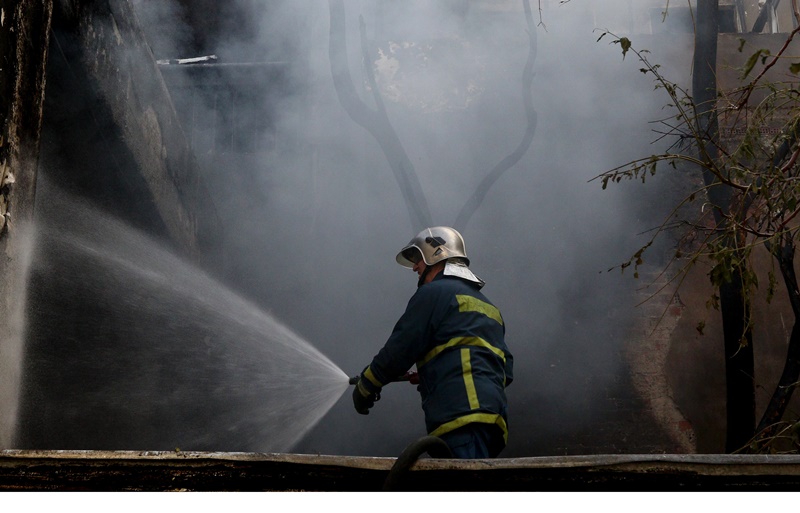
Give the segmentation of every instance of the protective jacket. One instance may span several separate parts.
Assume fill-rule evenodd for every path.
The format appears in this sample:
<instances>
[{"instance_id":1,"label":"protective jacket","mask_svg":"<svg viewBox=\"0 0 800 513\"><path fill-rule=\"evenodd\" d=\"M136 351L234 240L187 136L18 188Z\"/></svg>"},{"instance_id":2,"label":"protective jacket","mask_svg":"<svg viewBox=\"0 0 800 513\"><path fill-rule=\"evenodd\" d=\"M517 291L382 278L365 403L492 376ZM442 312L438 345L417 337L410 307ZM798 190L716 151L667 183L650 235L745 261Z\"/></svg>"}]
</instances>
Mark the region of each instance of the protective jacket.
<instances>
[{"instance_id":1,"label":"protective jacket","mask_svg":"<svg viewBox=\"0 0 800 513\"><path fill-rule=\"evenodd\" d=\"M513 380L513 358L504 342L505 328L500 312L480 291L480 285L455 276L440 273L430 282L419 287L408 303L406 310L395 326L389 339L362 374L361 385L370 393L380 392L381 387L402 375L416 364L420 379L418 390L421 395L427 430L430 435L439 436L471 422L494 424L500 427L507 440L507 402L504 388Z\"/></svg>"}]
</instances>

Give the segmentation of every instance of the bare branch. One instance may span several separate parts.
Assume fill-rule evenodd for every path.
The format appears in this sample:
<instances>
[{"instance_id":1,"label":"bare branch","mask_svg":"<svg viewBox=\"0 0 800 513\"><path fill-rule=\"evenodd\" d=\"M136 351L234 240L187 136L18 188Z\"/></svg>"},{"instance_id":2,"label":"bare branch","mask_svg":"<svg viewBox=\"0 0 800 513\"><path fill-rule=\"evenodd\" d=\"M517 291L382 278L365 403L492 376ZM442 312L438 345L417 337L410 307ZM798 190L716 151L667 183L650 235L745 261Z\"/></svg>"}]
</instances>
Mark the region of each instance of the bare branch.
<instances>
[{"instance_id":1,"label":"bare branch","mask_svg":"<svg viewBox=\"0 0 800 513\"><path fill-rule=\"evenodd\" d=\"M458 229L464 229L474 213L479 207L488 192L501 175L520 161L522 157L527 151L533 139L537 123L537 116L533 106L531 91L533 76L533 67L535 62L537 48L535 27L533 21L529 0L522 0L528 29L529 43L529 53L523 72L522 88L523 100L527 122L526 130L517 148L498 163L481 182L462 208L457 217L454 226Z\"/></svg>"},{"instance_id":2,"label":"bare branch","mask_svg":"<svg viewBox=\"0 0 800 513\"><path fill-rule=\"evenodd\" d=\"M781 58L797 33L800 32L800 24L789 35L781 48L771 61L765 65L758 76L745 87L743 96L739 101L736 108L740 109L744 108L748 101L751 94L755 88L755 87L761 80L769 69L773 67Z\"/></svg>"},{"instance_id":3,"label":"bare branch","mask_svg":"<svg viewBox=\"0 0 800 513\"><path fill-rule=\"evenodd\" d=\"M370 133L381 147L393 172L405 200L412 227L418 230L433 224L428 205L412 163L404 149L400 140L389 120L377 87L375 85L362 23L361 33L362 41L362 52L366 65L368 78L373 86L373 96L379 109L375 111L368 108L357 94L351 77L347 60L347 52L345 32L345 13L343 0L330 0L330 38L329 55L334 84L340 103L351 118Z\"/></svg>"}]
</instances>

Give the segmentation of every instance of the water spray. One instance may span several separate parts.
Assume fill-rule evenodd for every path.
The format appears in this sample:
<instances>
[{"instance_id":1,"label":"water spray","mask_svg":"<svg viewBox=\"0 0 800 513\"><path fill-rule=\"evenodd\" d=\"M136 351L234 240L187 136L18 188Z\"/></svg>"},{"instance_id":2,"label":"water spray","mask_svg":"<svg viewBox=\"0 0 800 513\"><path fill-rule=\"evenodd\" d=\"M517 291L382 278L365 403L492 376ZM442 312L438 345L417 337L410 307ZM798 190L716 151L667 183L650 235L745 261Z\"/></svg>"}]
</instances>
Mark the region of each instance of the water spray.
<instances>
[{"instance_id":1,"label":"water spray","mask_svg":"<svg viewBox=\"0 0 800 513\"><path fill-rule=\"evenodd\" d=\"M25 378L36 395L25 395L15 429L20 445L94 449L112 446L116 449L179 447L183 450L239 452L287 452L322 419L347 389L348 375L308 341L256 304L250 301L202 269L171 252L171 248L98 209L40 181L36 189L48 202L40 211L31 263L31 282L36 286L24 348L30 356ZM82 322L74 322L71 311L83 312ZM99 427L88 432L80 427L90 421ZM63 301L74 305L73 310L58 308ZM59 430L44 429L48 425L59 425Z\"/></svg>"}]
</instances>

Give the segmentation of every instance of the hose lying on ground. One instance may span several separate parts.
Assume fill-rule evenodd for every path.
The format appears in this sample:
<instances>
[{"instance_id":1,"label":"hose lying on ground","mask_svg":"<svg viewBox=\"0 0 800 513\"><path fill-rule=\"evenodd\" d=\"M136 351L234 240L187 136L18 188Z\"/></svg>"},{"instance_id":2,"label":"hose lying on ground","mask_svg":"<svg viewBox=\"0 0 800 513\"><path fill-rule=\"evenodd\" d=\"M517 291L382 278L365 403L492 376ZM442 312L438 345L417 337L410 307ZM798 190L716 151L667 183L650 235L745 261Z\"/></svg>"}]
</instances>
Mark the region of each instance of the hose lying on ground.
<instances>
[{"instance_id":1,"label":"hose lying on ground","mask_svg":"<svg viewBox=\"0 0 800 513\"><path fill-rule=\"evenodd\" d=\"M400 455L391 469L384 483L383 491L395 491L400 489L400 485L403 477L414 463L418 460L421 455L425 453L429 454L432 458L452 458L452 454L449 448L443 440L437 437L431 436L425 436L410 444Z\"/></svg>"}]
</instances>

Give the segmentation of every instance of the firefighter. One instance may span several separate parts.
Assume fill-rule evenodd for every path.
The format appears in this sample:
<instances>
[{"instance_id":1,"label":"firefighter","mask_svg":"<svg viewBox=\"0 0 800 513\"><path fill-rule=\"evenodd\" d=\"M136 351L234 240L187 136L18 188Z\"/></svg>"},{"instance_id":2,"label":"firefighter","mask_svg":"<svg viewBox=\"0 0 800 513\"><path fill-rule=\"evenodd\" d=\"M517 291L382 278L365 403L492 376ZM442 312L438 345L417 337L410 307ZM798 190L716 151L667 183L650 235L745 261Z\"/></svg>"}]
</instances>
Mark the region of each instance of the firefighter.
<instances>
[{"instance_id":1,"label":"firefighter","mask_svg":"<svg viewBox=\"0 0 800 513\"><path fill-rule=\"evenodd\" d=\"M504 341L505 327L500 311L479 291L485 283L470 270L463 238L459 232L450 227L431 227L420 232L397 254L396 261L402 266L413 269L419 276L417 289L384 346L360 375L353 393L354 406L357 412L366 415L379 398L382 387L404 374L415 364L419 377L419 389L428 434L443 439L455 458L496 458L506 444L508 435L506 387L513 380L513 358Z\"/></svg>"}]
</instances>

